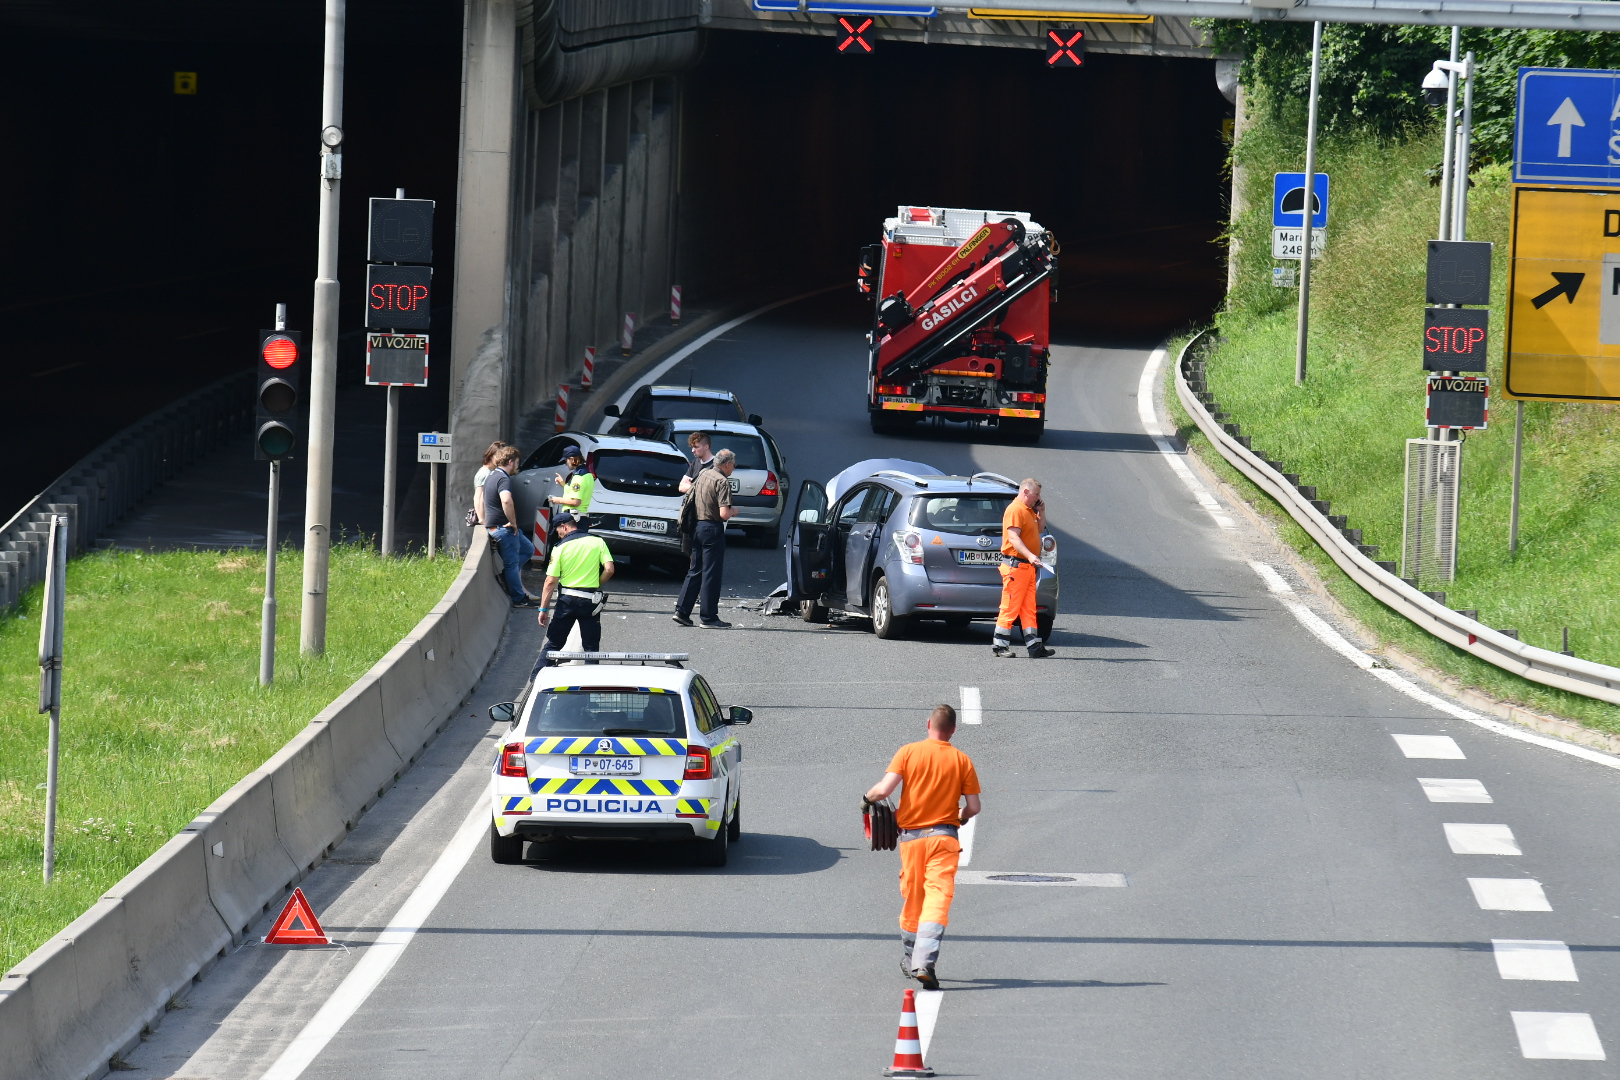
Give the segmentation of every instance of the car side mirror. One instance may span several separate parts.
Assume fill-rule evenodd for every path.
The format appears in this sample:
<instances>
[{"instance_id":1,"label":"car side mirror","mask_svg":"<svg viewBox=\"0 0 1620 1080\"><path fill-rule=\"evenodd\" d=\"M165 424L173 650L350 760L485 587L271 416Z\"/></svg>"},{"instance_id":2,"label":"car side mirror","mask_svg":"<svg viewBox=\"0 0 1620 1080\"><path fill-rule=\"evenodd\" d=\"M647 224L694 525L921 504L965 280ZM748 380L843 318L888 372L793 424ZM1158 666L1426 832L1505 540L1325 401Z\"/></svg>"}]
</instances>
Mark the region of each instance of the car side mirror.
<instances>
[{"instance_id":1,"label":"car side mirror","mask_svg":"<svg viewBox=\"0 0 1620 1080\"><path fill-rule=\"evenodd\" d=\"M615 404L610 404L605 408L604 413L606 416L619 417L622 415L619 406Z\"/></svg>"},{"instance_id":2,"label":"car side mirror","mask_svg":"<svg viewBox=\"0 0 1620 1080\"><path fill-rule=\"evenodd\" d=\"M488 714L492 721L509 724L513 722L516 712L516 703L508 701L495 704L489 707Z\"/></svg>"},{"instance_id":3,"label":"car side mirror","mask_svg":"<svg viewBox=\"0 0 1620 1080\"><path fill-rule=\"evenodd\" d=\"M748 414L747 418L747 422L756 426L763 426L763 418L758 414Z\"/></svg>"},{"instance_id":4,"label":"car side mirror","mask_svg":"<svg viewBox=\"0 0 1620 1080\"><path fill-rule=\"evenodd\" d=\"M733 725L749 725L754 717L750 709L739 706L730 706L728 724Z\"/></svg>"}]
</instances>

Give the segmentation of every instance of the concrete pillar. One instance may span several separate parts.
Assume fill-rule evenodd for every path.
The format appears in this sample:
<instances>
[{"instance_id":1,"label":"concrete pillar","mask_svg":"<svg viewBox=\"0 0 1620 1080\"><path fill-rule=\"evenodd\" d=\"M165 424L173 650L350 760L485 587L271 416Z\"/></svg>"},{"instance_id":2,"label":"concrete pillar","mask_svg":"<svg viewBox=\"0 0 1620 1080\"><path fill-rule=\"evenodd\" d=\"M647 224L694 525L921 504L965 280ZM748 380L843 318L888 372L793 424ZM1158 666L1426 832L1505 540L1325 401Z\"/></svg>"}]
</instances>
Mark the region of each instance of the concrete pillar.
<instances>
[{"instance_id":1,"label":"concrete pillar","mask_svg":"<svg viewBox=\"0 0 1620 1080\"><path fill-rule=\"evenodd\" d=\"M1248 204L1246 189L1247 171L1239 162L1239 158L1234 154L1231 167L1230 224L1235 227L1242 213L1246 211ZM1236 87L1233 138L1234 150L1247 126L1246 97L1244 88L1240 82ZM1229 244L1228 263L1228 293L1235 289L1237 282L1240 241L1233 230Z\"/></svg>"},{"instance_id":2,"label":"concrete pillar","mask_svg":"<svg viewBox=\"0 0 1620 1080\"><path fill-rule=\"evenodd\" d=\"M597 345L596 291L598 234L603 175L607 91L597 91L580 98L580 120L578 200L574 233L572 275L569 282L570 298L569 351L564 370L570 372L586 346Z\"/></svg>"},{"instance_id":3,"label":"concrete pillar","mask_svg":"<svg viewBox=\"0 0 1620 1080\"><path fill-rule=\"evenodd\" d=\"M462 507L472 497L471 482L487 443L502 434L509 303L508 274L515 105L518 99L516 0L466 0L454 292L454 326L450 351L451 404L450 429L455 436L454 459L448 469L448 507ZM464 548L468 535L454 509L447 513L446 547Z\"/></svg>"},{"instance_id":4,"label":"concrete pillar","mask_svg":"<svg viewBox=\"0 0 1620 1080\"><path fill-rule=\"evenodd\" d=\"M548 393L555 394L556 386L570 361L569 348L572 339L570 316L574 253L573 234L576 226L578 206L581 102L575 98L558 106L561 115L559 144L560 162L557 201L557 235L553 259L547 369L550 385Z\"/></svg>"},{"instance_id":5,"label":"concrete pillar","mask_svg":"<svg viewBox=\"0 0 1620 1080\"><path fill-rule=\"evenodd\" d=\"M535 114L531 152L535 171L534 208L531 214L531 244L528 319L525 331L524 379L520 400L526 409L541 408L556 390L551 363L553 290L565 287L555 274L558 225L558 195L562 164L561 144L563 111L561 106L553 106Z\"/></svg>"},{"instance_id":6,"label":"concrete pillar","mask_svg":"<svg viewBox=\"0 0 1620 1080\"><path fill-rule=\"evenodd\" d=\"M652 315L661 310L648 303L645 289L647 172L648 164L648 128L650 124L652 93L652 80L642 80L631 86L625 156L622 241L619 257L620 284L619 293L626 307L638 306L637 310Z\"/></svg>"},{"instance_id":7,"label":"concrete pillar","mask_svg":"<svg viewBox=\"0 0 1620 1080\"><path fill-rule=\"evenodd\" d=\"M622 295L619 287L625 210L625 165L629 127L631 84L626 84L606 90L606 113L604 129L603 174L598 219L595 335L597 342L606 345L617 339L622 312L633 309L641 319L641 309L635 305L633 296Z\"/></svg>"},{"instance_id":8,"label":"concrete pillar","mask_svg":"<svg viewBox=\"0 0 1620 1080\"><path fill-rule=\"evenodd\" d=\"M645 218L645 256L642 288L646 303L657 305L666 303L670 284L676 184L675 151L678 111L675 79L666 77L654 80L649 116L647 195Z\"/></svg>"}]
</instances>

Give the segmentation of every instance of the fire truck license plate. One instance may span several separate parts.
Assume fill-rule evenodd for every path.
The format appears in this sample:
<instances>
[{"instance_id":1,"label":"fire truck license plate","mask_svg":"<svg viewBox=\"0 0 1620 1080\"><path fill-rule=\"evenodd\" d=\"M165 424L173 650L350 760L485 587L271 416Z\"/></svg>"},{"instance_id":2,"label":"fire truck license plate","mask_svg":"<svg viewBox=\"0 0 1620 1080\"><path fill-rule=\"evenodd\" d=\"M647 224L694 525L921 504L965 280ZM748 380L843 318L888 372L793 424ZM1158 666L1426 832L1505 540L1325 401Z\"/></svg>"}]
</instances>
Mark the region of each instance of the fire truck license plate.
<instances>
[{"instance_id":1,"label":"fire truck license plate","mask_svg":"<svg viewBox=\"0 0 1620 1080\"><path fill-rule=\"evenodd\" d=\"M663 520L620 516L620 529L624 531L633 531L660 534L666 534L668 530L668 523Z\"/></svg>"},{"instance_id":2,"label":"fire truck license plate","mask_svg":"<svg viewBox=\"0 0 1620 1080\"><path fill-rule=\"evenodd\" d=\"M570 772L575 775L640 775L640 759L635 757L574 756L570 758Z\"/></svg>"},{"instance_id":3,"label":"fire truck license plate","mask_svg":"<svg viewBox=\"0 0 1620 1080\"><path fill-rule=\"evenodd\" d=\"M1002 557L998 550L988 550L954 549L955 556L958 563L962 565L998 565Z\"/></svg>"}]
</instances>

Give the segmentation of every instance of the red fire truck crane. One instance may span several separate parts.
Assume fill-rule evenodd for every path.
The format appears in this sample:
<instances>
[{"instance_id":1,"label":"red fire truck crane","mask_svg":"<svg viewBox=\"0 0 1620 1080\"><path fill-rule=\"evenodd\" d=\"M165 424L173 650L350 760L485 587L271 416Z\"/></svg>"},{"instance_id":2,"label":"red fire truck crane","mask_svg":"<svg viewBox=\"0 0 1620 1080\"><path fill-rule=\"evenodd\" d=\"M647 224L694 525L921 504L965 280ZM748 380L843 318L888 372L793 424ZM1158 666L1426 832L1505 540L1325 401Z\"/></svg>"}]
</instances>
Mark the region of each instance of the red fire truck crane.
<instances>
[{"instance_id":1,"label":"red fire truck crane","mask_svg":"<svg viewBox=\"0 0 1620 1080\"><path fill-rule=\"evenodd\" d=\"M869 336L868 410L874 432L893 434L930 415L948 420L995 425L1006 435L1034 442L1045 428L1050 305L1056 297L1058 247L1053 236L1024 213L901 205L896 216L885 221L882 243L863 248L857 287L876 298L873 328Z\"/></svg>"}]
</instances>

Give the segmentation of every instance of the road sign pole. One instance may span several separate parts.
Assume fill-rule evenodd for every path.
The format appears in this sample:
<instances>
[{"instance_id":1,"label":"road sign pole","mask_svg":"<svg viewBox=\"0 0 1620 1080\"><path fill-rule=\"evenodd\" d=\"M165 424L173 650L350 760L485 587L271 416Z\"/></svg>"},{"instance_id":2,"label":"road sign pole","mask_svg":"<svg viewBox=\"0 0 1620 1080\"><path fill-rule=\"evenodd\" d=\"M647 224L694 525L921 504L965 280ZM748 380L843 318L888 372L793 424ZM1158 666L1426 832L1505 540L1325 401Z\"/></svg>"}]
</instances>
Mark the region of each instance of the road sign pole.
<instances>
[{"instance_id":1,"label":"road sign pole","mask_svg":"<svg viewBox=\"0 0 1620 1080\"><path fill-rule=\"evenodd\" d=\"M386 390L385 450L381 545L381 551L384 556L395 555L395 493L397 485L397 440L400 386L389 385Z\"/></svg>"},{"instance_id":2,"label":"road sign pole","mask_svg":"<svg viewBox=\"0 0 1620 1080\"><path fill-rule=\"evenodd\" d=\"M49 712L49 720L43 872L43 880L49 885L54 875L56 813L57 809L60 744L60 720L65 601L65 576L69 520L64 516L52 515L50 519L45 583L43 592L39 662L41 673L39 712Z\"/></svg>"},{"instance_id":3,"label":"road sign pole","mask_svg":"<svg viewBox=\"0 0 1620 1080\"><path fill-rule=\"evenodd\" d=\"M262 605L260 682L261 688L272 685L274 672L277 607L276 590L280 471L280 460L272 460L269 465L266 555L267 560L265 598Z\"/></svg>"},{"instance_id":4,"label":"road sign pole","mask_svg":"<svg viewBox=\"0 0 1620 1080\"><path fill-rule=\"evenodd\" d=\"M438 528L438 497L439 475L440 466L436 463L430 463L430 500L428 530L426 549L426 556L430 561L435 557L436 545L436 536Z\"/></svg>"},{"instance_id":5,"label":"road sign pole","mask_svg":"<svg viewBox=\"0 0 1620 1080\"><path fill-rule=\"evenodd\" d=\"M1454 125L1456 109L1457 73L1449 68L1447 74L1448 85L1443 130L1443 157L1440 190L1440 219L1437 239L1442 240L1452 239L1451 233L1452 215L1451 202L1453 191L1454 143ZM1460 43L1460 28L1452 27L1449 58L1452 63L1457 62Z\"/></svg>"},{"instance_id":6,"label":"road sign pole","mask_svg":"<svg viewBox=\"0 0 1620 1080\"><path fill-rule=\"evenodd\" d=\"M1454 218L1452 238L1459 241L1467 239L1467 203L1469 180L1469 164L1471 152L1471 134L1474 67L1474 54L1471 50L1466 55L1464 62L1463 83L1463 103L1457 140L1457 150L1455 162L1456 189L1454 197Z\"/></svg>"},{"instance_id":7,"label":"road sign pole","mask_svg":"<svg viewBox=\"0 0 1620 1080\"><path fill-rule=\"evenodd\" d=\"M1322 30L1322 22L1315 22L1313 29L1312 57L1308 112L1307 140L1302 213L1303 250L1300 262L1300 285L1296 353L1296 385L1303 386L1307 375L1309 304L1309 290L1312 261L1312 245L1314 221L1315 166Z\"/></svg>"},{"instance_id":8,"label":"road sign pole","mask_svg":"<svg viewBox=\"0 0 1620 1080\"><path fill-rule=\"evenodd\" d=\"M1520 505L1524 404L1522 399L1516 402L1516 411L1509 532L1509 544L1510 554L1516 553L1518 545L1518 526Z\"/></svg>"},{"instance_id":9,"label":"road sign pole","mask_svg":"<svg viewBox=\"0 0 1620 1080\"><path fill-rule=\"evenodd\" d=\"M339 292L338 261L344 59L346 0L326 0L318 248L318 267L313 309L308 462L306 494L301 649L307 655L325 654L328 593Z\"/></svg>"}]
</instances>

